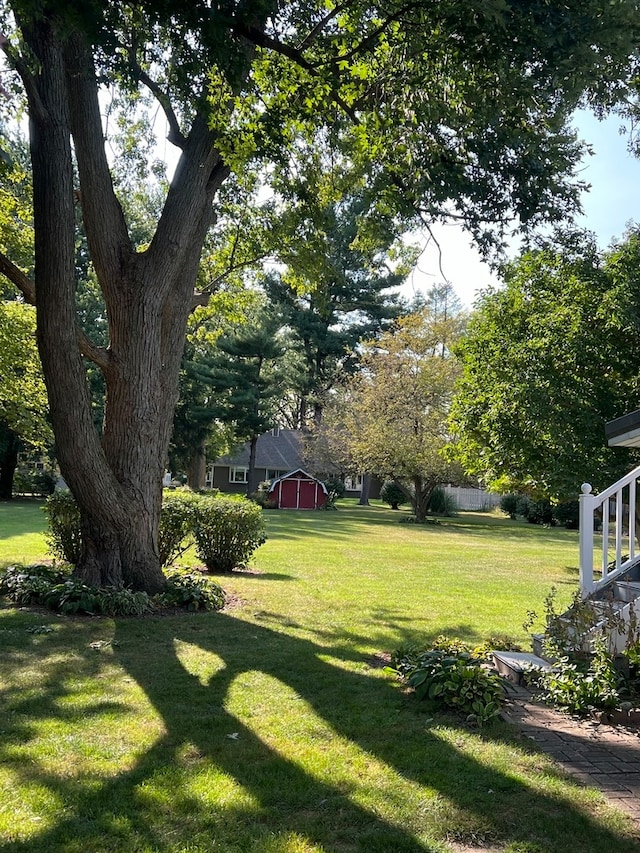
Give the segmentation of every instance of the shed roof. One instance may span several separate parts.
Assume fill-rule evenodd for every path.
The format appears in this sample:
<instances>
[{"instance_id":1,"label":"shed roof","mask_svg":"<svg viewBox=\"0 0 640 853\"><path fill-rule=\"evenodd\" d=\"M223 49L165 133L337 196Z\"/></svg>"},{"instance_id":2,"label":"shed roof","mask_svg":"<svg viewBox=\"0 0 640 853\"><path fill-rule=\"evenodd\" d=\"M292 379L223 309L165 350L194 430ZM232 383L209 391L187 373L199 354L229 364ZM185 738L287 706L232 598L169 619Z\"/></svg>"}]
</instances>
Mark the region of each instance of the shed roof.
<instances>
[{"instance_id":1,"label":"shed roof","mask_svg":"<svg viewBox=\"0 0 640 853\"><path fill-rule=\"evenodd\" d=\"M308 473L301 468L297 468L281 476L274 480L269 489L269 493L274 491L279 483L285 480L294 478L298 475L301 475L308 480L316 482L322 489L325 494L329 494L326 486L323 482L313 475ZM300 476L298 479L302 479Z\"/></svg>"}]
</instances>

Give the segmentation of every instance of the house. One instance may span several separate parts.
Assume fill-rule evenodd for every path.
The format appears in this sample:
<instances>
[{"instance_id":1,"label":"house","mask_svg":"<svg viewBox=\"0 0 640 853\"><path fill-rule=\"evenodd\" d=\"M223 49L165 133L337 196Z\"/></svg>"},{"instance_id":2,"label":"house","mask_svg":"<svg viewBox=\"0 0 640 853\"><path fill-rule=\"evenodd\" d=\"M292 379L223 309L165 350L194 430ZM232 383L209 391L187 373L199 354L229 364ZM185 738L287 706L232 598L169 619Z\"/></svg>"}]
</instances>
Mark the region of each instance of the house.
<instances>
[{"instance_id":1,"label":"house","mask_svg":"<svg viewBox=\"0 0 640 853\"><path fill-rule=\"evenodd\" d=\"M292 472L307 470L310 466L305 450L304 432L300 430L280 428L274 428L258 438L256 448L256 464L257 482L271 482ZM227 455L208 465L205 483L207 488L215 488L223 492L245 493L247 488L249 463L249 443L235 453ZM362 490L363 478L361 474L353 477L344 477L347 497L359 497ZM376 490L369 495L376 498L379 494L379 484L376 483ZM337 470L333 476L339 476Z\"/></svg>"},{"instance_id":2,"label":"house","mask_svg":"<svg viewBox=\"0 0 640 853\"><path fill-rule=\"evenodd\" d=\"M268 492L269 497L279 509L322 509L327 503L328 491L324 483L301 469L298 469L274 480Z\"/></svg>"}]
</instances>

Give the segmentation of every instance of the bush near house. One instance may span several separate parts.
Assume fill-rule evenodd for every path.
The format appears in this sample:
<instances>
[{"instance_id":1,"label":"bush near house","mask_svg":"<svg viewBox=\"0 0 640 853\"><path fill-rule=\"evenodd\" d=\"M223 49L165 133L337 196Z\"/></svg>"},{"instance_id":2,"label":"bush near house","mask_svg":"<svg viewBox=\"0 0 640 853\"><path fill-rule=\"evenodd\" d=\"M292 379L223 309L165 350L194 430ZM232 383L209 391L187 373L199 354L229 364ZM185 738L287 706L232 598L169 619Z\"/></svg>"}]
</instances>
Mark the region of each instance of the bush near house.
<instances>
[{"instance_id":1,"label":"bush near house","mask_svg":"<svg viewBox=\"0 0 640 853\"><path fill-rule=\"evenodd\" d=\"M34 469L31 467L21 466L15 471L13 482L13 493L17 495L30 495L44 497L53 493L55 488L56 481L56 477L53 471L46 469Z\"/></svg>"}]
</instances>

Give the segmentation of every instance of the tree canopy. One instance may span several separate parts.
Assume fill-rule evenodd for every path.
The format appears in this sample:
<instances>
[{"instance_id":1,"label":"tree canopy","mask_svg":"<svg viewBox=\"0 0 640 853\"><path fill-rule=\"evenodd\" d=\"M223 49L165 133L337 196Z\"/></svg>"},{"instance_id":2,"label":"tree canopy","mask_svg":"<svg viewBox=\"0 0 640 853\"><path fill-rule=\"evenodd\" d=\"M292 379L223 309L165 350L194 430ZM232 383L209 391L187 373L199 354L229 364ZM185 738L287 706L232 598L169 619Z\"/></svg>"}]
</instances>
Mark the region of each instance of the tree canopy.
<instances>
[{"instance_id":1,"label":"tree canopy","mask_svg":"<svg viewBox=\"0 0 640 853\"><path fill-rule=\"evenodd\" d=\"M378 340L364 343L358 372L346 382L346 395L338 401L329 440L347 449L353 467L397 482L411 503L418 521L424 520L431 494L436 485L455 480L459 472L458 466L448 461L443 451L448 444L447 418L458 366L443 342L454 339L455 317L439 318L427 307L418 312L401 318L393 331L382 334Z\"/></svg>"},{"instance_id":2,"label":"tree canopy","mask_svg":"<svg viewBox=\"0 0 640 853\"><path fill-rule=\"evenodd\" d=\"M346 186L338 168L321 163L321 158L312 155L312 160L287 188L287 198L274 221L274 257L280 265L268 271L264 279L266 293L293 335L288 345L298 350L302 367L297 387L299 426L306 427L308 418L319 419L325 395L339 381L341 374L352 370L356 360L354 348L360 339L369 338L388 327L402 309L399 298L393 291L401 285L415 263L417 252L400 240L400 225L391 216L384 221L375 205L375 201L364 187Z\"/></svg>"},{"instance_id":3,"label":"tree canopy","mask_svg":"<svg viewBox=\"0 0 640 853\"><path fill-rule=\"evenodd\" d=\"M458 217L485 247L515 217L518 227L563 218L576 205L578 146L566 120L584 95L606 105L616 100L638 38L637 5L629 0L571 0L557 5L498 0L362 3L280 3L251 0L215 5L203 0L188 3L49 0L2 0L0 46L14 75L5 88L22 87L29 115L35 243L34 280L12 259L0 254L0 268L37 308L38 344L48 391L58 461L80 507L84 545L77 573L88 583L158 590L165 582L159 566L157 540L162 478L166 463L188 316L198 299L194 294L202 247L216 214L216 202L228 176L259 168L266 179L305 141L329 139L353 165L353 174L368 187L382 216L390 212L405 220ZM157 204L152 236L141 245L127 210L118 163L139 148L141 174L159 173L164 194ZM98 345L76 326L78 218L86 236L87 253L104 300L109 345ZM154 162L151 124L141 114L146 99L157 101L180 159L169 184ZM103 430L96 431L87 384L85 357L102 372L106 390Z\"/></svg>"},{"instance_id":4,"label":"tree canopy","mask_svg":"<svg viewBox=\"0 0 640 853\"><path fill-rule=\"evenodd\" d=\"M604 423L639 407L638 358L640 339L640 290L637 283L640 266L640 236L636 229L608 252L600 254L591 235L575 232L526 253L506 267L504 289L485 294L478 303L465 336L456 349L463 370L452 407L451 427L456 437L454 453L467 471L480 477L497 492L520 491L539 497L561 499L576 498L584 481L603 489L630 467L630 451L606 447Z\"/></svg>"}]
</instances>

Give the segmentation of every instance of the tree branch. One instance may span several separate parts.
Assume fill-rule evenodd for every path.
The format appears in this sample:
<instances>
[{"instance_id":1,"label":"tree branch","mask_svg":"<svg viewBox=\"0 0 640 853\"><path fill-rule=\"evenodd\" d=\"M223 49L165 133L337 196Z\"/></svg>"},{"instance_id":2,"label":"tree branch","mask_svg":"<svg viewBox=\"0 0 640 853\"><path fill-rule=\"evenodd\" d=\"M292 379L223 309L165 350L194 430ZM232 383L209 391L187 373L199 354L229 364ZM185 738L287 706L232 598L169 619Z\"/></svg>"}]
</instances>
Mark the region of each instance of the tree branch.
<instances>
[{"instance_id":1,"label":"tree branch","mask_svg":"<svg viewBox=\"0 0 640 853\"><path fill-rule=\"evenodd\" d=\"M15 265L4 253L0 252L0 274L4 275L22 294L26 302L31 305L35 306L36 302L36 294L34 282Z\"/></svg>"},{"instance_id":2,"label":"tree branch","mask_svg":"<svg viewBox=\"0 0 640 853\"><path fill-rule=\"evenodd\" d=\"M335 65L341 62L349 61L359 54L369 49L374 43L377 38L387 30L390 25L401 18L404 13L415 8L420 4L410 3L399 8L396 12L392 14L358 44L346 53L324 61L321 65Z\"/></svg>"},{"instance_id":3,"label":"tree branch","mask_svg":"<svg viewBox=\"0 0 640 853\"><path fill-rule=\"evenodd\" d=\"M320 74L317 67L304 58L300 50L275 39L258 29L233 20L230 20L230 27L236 34L241 36L251 43L255 45L279 54L289 59L295 64L307 71L312 77L319 78ZM346 103L334 87L331 91L331 98L344 112L354 124L359 124L359 120L353 108Z\"/></svg>"},{"instance_id":4,"label":"tree branch","mask_svg":"<svg viewBox=\"0 0 640 853\"><path fill-rule=\"evenodd\" d=\"M48 115L39 93L34 76L29 70L28 66L24 59L12 46L9 40L4 33L0 33L0 48L7 58L10 64L19 76L23 84L30 105L30 109L38 121L45 122L48 120Z\"/></svg>"},{"instance_id":5,"label":"tree branch","mask_svg":"<svg viewBox=\"0 0 640 853\"><path fill-rule=\"evenodd\" d=\"M134 72L137 77L152 93L162 108L169 125L169 133L167 137L168 141L177 147L183 150L186 143L186 138L182 132L176 115L168 95L150 76L141 66L137 60L134 48L128 48L129 61Z\"/></svg>"},{"instance_id":6,"label":"tree branch","mask_svg":"<svg viewBox=\"0 0 640 853\"><path fill-rule=\"evenodd\" d=\"M34 282L19 269L5 254L0 252L0 274L4 275L22 294L26 303L36 307L36 290ZM82 330L78 326L77 331L78 348L83 355L102 369L107 370L111 364L107 349L95 345L90 341Z\"/></svg>"},{"instance_id":7,"label":"tree branch","mask_svg":"<svg viewBox=\"0 0 640 853\"><path fill-rule=\"evenodd\" d=\"M303 50L313 42L318 34L326 27L328 23L350 5L350 0L346 0L348 1L338 5L332 10L312 28L305 38L298 44L298 50Z\"/></svg>"},{"instance_id":8,"label":"tree branch","mask_svg":"<svg viewBox=\"0 0 640 853\"><path fill-rule=\"evenodd\" d=\"M178 163L155 234L147 251L144 263L157 266L154 277L158 283L159 291L171 286L177 274L185 263L185 254L205 236L213 216L212 203L215 193L230 172L215 145L216 133L209 128L206 115L198 114L194 120Z\"/></svg>"},{"instance_id":9,"label":"tree branch","mask_svg":"<svg viewBox=\"0 0 640 853\"><path fill-rule=\"evenodd\" d=\"M121 279L125 259L132 251L126 223L120 204L116 196L106 155L94 64L90 50L79 36L73 35L65 49L65 64L67 72L71 125L80 179L80 196L86 233L94 266L105 295L109 295L110 283Z\"/></svg>"},{"instance_id":10,"label":"tree branch","mask_svg":"<svg viewBox=\"0 0 640 853\"><path fill-rule=\"evenodd\" d=\"M82 355L101 369L105 373L109 371L113 366L109 351L105 347L100 347L92 343L78 325L77 332L78 347Z\"/></svg>"}]
</instances>

